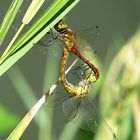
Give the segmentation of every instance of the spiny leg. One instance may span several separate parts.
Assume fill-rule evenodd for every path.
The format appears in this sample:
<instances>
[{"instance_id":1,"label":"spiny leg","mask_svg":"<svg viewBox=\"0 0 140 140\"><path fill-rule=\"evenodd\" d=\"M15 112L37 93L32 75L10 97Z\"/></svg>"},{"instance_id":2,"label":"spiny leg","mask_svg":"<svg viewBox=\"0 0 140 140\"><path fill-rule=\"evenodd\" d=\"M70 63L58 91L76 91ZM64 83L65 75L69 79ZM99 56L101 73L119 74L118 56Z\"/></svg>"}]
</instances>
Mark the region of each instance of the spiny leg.
<instances>
[{"instance_id":1,"label":"spiny leg","mask_svg":"<svg viewBox=\"0 0 140 140\"><path fill-rule=\"evenodd\" d=\"M86 71L90 69L87 65L82 64L77 67L73 69L71 73L80 80L82 81L85 77L86 73Z\"/></svg>"}]
</instances>

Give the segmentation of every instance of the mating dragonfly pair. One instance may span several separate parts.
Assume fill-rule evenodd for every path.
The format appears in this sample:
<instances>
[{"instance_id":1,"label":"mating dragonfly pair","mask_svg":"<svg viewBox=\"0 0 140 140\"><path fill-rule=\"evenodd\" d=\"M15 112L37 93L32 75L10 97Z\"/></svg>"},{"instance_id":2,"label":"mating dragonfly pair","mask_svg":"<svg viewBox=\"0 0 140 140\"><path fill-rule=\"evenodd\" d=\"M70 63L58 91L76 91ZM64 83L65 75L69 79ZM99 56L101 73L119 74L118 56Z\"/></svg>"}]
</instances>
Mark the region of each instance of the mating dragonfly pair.
<instances>
[{"instance_id":1,"label":"mating dragonfly pair","mask_svg":"<svg viewBox=\"0 0 140 140\"><path fill-rule=\"evenodd\" d=\"M100 125L101 123L108 128L109 133L110 132L112 139L116 139L115 133L109 125L103 118L98 111L94 103L89 97L88 95L90 87L98 80L100 75L99 72L98 68L85 57L82 54L78 49L78 47L76 41L75 34L68 26L65 21L61 20L53 27L58 32L58 36L54 37L52 34L53 39L55 40L59 38L63 44L63 52L61 60L60 71L60 80L67 93L61 100L63 100L63 110L65 115L68 119L68 120L76 122L80 127L95 132ZM74 85L73 84L68 82L66 78L65 71L65 66L66 66L69 53L72 53L85 63L86 65L78 67L74 70L79 70L82 72L82 76L78 77L80 78L80 82L78 84ZM41 44L41 40L39 43ZM86 71L90 69L90 71Z\"/></svg>"},{"instance_id":2,"label":"mating dragonfly pair","mask_svg":"<svg viewBox=\"0 0 140 140\"><path fill-rule=\"evenodd\" d=\"M59 100L63 101L62 105L64 113L66 117L69 121L72 121L80 126L81 128L95 132L99 127L101 124L106 127L113 140L116 139L115 133L109 125L98 111L94 102L90 99L88 95L90 88L93 84L95 82L99 79L100 74L98 68L79 51L79 47L81 47L81 50L87 50L86 46L83 45L85 45L81 39L89 37L90 36L85 36L90 33L91 33L94 38L98 35L98 27L96 26L88 29L83 32L80 32L75 34L68 26L65 21L61 20L54 26L55 31L56 30L57 34L56 34L51 30L47 33L50 37L51 40L45 41L39 41L37 44L44 46L50 47L54 42L60 40L63 44L63 54L61 59L60 72L60 80L63 86L67 92L67 94L63 94L58 95L56 92L56 96ZM65 72L65 68L68 60L68 57L69 53L73 54L79 58L86 65L80 66L79 66L72 71L74 75L76 75L80 80L79 84L73 85L74 84L68 82L66 78ZM77 72L80 71L78 75ZM82 38L78 37L82 36Z\"/></svg>"}]
</instances>

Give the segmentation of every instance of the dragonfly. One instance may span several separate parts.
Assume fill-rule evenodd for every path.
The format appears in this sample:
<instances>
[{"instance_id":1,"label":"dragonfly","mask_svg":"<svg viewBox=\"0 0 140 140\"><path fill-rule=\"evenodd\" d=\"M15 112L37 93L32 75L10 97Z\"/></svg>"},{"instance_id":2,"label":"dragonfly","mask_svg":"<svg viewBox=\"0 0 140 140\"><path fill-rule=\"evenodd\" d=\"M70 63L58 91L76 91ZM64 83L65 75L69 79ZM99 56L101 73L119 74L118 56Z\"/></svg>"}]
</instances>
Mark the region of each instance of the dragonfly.
<instances>
[{"instance_id":1,"label":"dragonfly","mask_svg":"<svg viewBox=\"0 0 140 140\"><path fill-rule=\"evenodd\" d=\"M60 98L56 100L60 100L64 103L62 103L63 110L65 115L68 120L78 124L81 128L95 132L102 122L103 123L105 127L106 126L111 134L111 138L115 139L115 134L113 130L109 125L103 118L99 112L98 111L95 104L90 98L88 95L89 91L95 81L96 82L99 78L99 70L88 60L79 52L76 46L76 42L75 39L74 34L70 28L66 25L66 23L61 20L54 27L58 32L60 38L63 43L64 47L63 48L63 52L60 67L60 80L63 86L67 92L67 94L61 95L56 93L58 98ZM73 54L81 59L87 66L88 67L84 67L84 70L89 69L91 70L88 73L82 72L82 76L80 76L80 82L77 83L79 84L74 85L71 83L69 83L66 77L65 72L65 66L66 66L69 53ZM73 50L74 47L74 52Z\"/></svg>"},{"instance_id":2,"label":"dragonfly","mask_svg":"<svg viewBox=\"0 0 140 140\"><path fill-rule=\"evenodd\" d=\"M99 79L99 74L100 76L98 68L92 63L83 55L82 54L77 48L78 48L75 36L75 34L70 28L64 20L60 20L54 27L54 29L58 32L60 40L62 41L65 48L67 48L68 51L72 53L78 57L84 62L95 72L96 78L97 79ZM98 28L98 26L95 27Z\"/></svg>"},{"instance_id":3,"label":"dragonfly","mask_svg":"<svg viewBox=\"0 0 140 140\"><path fill-rule=\"evenodd\" d=\"M93 70L84 78L86 79L83 79L79 82L78 86L72 86L72 84L69 84L66 79L65 76L65 66L67 61L68 53L69 53L67 49L67 48L64 47L63 49L63 53L60 66L60 74L61 80L60 80L62 84L68 93L70 97L74 97L75 99L79 99L84 97L87 96L89 88L91 87L92 83L96 82L97 78L96 79L96 74Z\"/></svg>"},{"instance_id":4,"label":"dragonfly","mask_svg":"<svg viewBox=\"0 0 140 140\"><path fill-rule=\"evenodd\" d=\"M63 50L60 67L60 80L64 88L67 92L67 94L62 99L63 103L62 105L64 113L66 117L69 121L73 121L77 123L81 128L95 132L101 123L103 123L108 129L111 134L111 137L115 140L116 138L115 134L113 130L109 125L103 118L97 109L94 102L90 99L88 95L89 91L95 81L96 82L99 78L99 72L98 68L85 57L80 53L76 46L76 43L74 33L68 26L65 21L61 20L54 26L54 27L59 34L59 36L64 45ZM80 76L80 82L77 83L79 84L74 85L71 83L69 83L66 77L65 72L65 66L66 66L69 53L71 53L75 55L83 61L87 66L82 68L85 70L91 69L88 73L82 72L82 76Z\"/></svg>"},{"instance_id":5,"label":"dragonfly","mask_svg":"<svg viewBox=\"0 0 140 140\"><path fill-rule=\"evenodd\" d=\"M64 47L63 49L62 60L61 58L60 72L61 82L68 94L63 97L63 101L62 105L63 109L65 115L68 120L73 122L77 124L81 128L92 131L92 132L96 132L97 128L99 127L101 123L108 128L109 131L113 140L117 139L113 130L98 111L95 104L90 98L88 95L89 91L93 84L93 83L97 81L96 74L87 64L81 67L81 66L74 69L75 70L73 71L78 70L82 71L82 76L80 76L80 81L78 84L74 85L73 84L68 82L66 78L65 71L65 66L66 66L69 53L70 53L68 49ZM86 73L87 70L89 70L90 71Z\"/></svg>"}]
</instances>

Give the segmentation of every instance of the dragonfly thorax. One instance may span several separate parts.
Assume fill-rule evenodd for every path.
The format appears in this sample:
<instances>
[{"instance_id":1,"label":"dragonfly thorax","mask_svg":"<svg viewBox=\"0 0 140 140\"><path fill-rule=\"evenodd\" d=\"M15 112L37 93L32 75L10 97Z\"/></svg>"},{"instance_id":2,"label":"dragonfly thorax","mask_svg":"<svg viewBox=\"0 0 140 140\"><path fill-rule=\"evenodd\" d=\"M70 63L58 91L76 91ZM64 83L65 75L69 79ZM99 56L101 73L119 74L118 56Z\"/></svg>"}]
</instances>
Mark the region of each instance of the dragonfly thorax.
<instances>
[{"instance_id":1,"label":"dragonfly thorax","mask_svg":"<svg viewBox=\"0 0 140 140\"><path fill-rule=\"evenodd\" d=\"M60 34L60 38L62 42L63 42L65 47L70 51L73 46L75 46L76 42L75 44L75 40L74 33L69 29L68 29L62 34Z\"/></svg>"}]
</instances>

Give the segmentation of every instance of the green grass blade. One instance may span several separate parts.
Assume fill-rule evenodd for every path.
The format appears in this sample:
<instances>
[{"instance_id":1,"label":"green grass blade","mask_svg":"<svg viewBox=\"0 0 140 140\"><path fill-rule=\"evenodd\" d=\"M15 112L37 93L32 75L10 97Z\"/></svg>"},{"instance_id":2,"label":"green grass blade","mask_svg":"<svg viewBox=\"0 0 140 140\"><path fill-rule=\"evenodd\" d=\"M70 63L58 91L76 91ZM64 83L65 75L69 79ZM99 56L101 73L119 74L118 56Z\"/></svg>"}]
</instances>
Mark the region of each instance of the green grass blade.
<instances>
[{"instance_id":1,"label":"green grass blade","mask_svg":"<svg viewBox=\"0 0 140 140\"><path fill-rule=\"evenodd\" d=\"M43 104L47 101L48 96L50 96L55 89L53 84L52 87L47 91L49 92L44 93L46 94L42 96L33 107L24 117L20 123L18 125L12 132L7 139L8 140L16 140L20 138L25 130L26 130L27 126L29 125L31 121L39 110L41 111L41 106L42 108ZM76 59L66 71L66 73L68 73L70 69L74 66L78 59ZM45 115L42 113L44 113L44 110L42 110L43 112L41 112L41 119L43 116L43 120ZM48 122L48 119L45 119L46 122Z\"/></svg>"},{"instance_id":2,"label":"green grass blade","mask_svg":"<svg viewBox=\"0 0 140 140\"><path fill-rule=\"evenodd\" d=\"M35 97L34 92L28 82L25 78L21 71L20 70L17 66L15 68L15 66L9 71L8 71L7 75L16 91L17 91L16 93L20 96L21 100L26 107L28 111L36 101L37 103L37 98ZM47 137L50 137L51 139L51 132L48 131L51 131L52 130L48 128L51 128L51 123L50 117L47 117L50 116L50 111L47 111L46 113L46 108L44 108L46 107L42 108L38 114L34 117L34 120L39 127L41 128L40 130L40 134L43 138L45 134L46 136L46 132L48 132L48 133ZM43 139L42 137L41 140ZM49 125L50 127L48 127ZM47 112L47 115L46 114ZM45 124L47 125L44 125Z\"/></svg>"},{"instance_id":3,"label":"green grass blade","mask_svg":"<svg viewBox=\"0 0 140 140\"><path fill-rule=\"evenodd\" d=\"M43 37L50 29L51 28L64 16L76 5L79 0L70 0L72 1L66 0L57 0L59 1L55 1L55 2L43 15L30 29L30 30L26 32L22 38L14 45L4 57L0 59L0 62L1 64L4 60L7 59L0 67L0 76L6 71L16 62L27 52L31 49L31 47Z\"/></svg>"},{"instance_id":4,"label":"green grass blade","mask_svg":"<svg viewBox=\"0 0 140 140\"><path fill-rule=\"evenodd\" d=\"M22 40L25 41L20 46L18 42L11 50L8 54L10 54L10 55L14 53L24 46L24 45L28 40L28 42L34 40L33 44L37 43L50 29L51 28L61 19L76 5L79 0L57 0L43 15L32 27L30 31L25 34L25 39L24 36Z\"/></svg>"},{"instance_id":5,"label":"green grass blade","mask_svg":"<svg viewBox=\"0 0 140 140\"><path fill-rule=\"evenodd\" d=\"M17 140L21 137L23 133L26 129L29 124L36 114L40 109L44 103L46 98L45 95L41 97L42 98L38 100L38 101L33 107L25 116L15 129L14 129L7 139L8 140Z\"/></svg>"},{"instance_id":6,"label":"green grass blade","mask_svg":"<svg viewBox=\"0 0 140 140\"><path fill-rule=\"evenodd\" d=\"M17 61L32 47L29 48L27 45L26 47L19 51L14 55L7 59L0 67L0 76L4 73Z\"/></svg>"},{"instance_id":7,"label":"green grass blade","mask_svg":"<svg viewBox=\"0 0 140 140\"><path fill-rule=\"evenodd\" d=\"M4 18L2 23L0 27L0 45L1 45L10 27L10 26L12 23L21 5L23 1L24 0L13 0L13 1Z\"/></svg>"},{"instance_id":8,"label":"green grass blade","mask_svg":"<svg viewBox=\"0 0 140 140\"><path fill-rule=\"evenodd\" d=\"M24 27L25 27L25 25L29 23L38 11L42 4L43 4L44 0L33 0L26 12L22 20L21 24L16 33L5 50L1 57L3 57L5 54L6 56L6 54L10 49L14 43Z\"/></svg>"}]
</instances>

